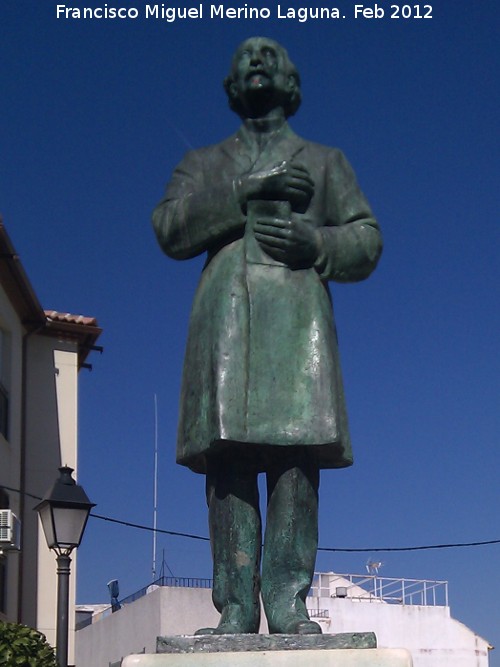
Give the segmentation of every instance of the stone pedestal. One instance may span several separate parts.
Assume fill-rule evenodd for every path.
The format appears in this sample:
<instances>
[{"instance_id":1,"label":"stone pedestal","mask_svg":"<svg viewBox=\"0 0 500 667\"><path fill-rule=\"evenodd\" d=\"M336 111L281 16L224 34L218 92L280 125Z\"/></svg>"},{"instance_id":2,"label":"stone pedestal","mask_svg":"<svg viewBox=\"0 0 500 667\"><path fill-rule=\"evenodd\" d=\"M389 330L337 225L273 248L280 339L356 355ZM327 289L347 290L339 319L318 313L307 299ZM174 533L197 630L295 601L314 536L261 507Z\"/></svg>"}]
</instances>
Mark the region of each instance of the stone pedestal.
<instances>
[{"instance_id":1,"label":"stone pedestal","mask_svg":"<svg viewBox=\"0 0 500 667\"><path fill-rule=\"evenodd\" d=\"M371 632L363 633L346 633L305 635L291 634L236 634L214 635L176 636L157 637L156 653L177 653L228 653L254 651L283 651L341 649L377 649L377 642L375 633Z\"/></svg>"},{"instance_id":2,"label":"stone pedestal","mask_svg":"<svg viewBox=\"0 0 500 667\"><path fill-rule=\"evenodd\" d=\"M404 649L376 649L376 639L374 633L344 633L335 635L238 635L159 637L157 643L157 654L130 655L123 660L122 667L412 667L412 660L408 651Z\"/></svg>"},{"instance_id":3,"label":"stone pedestal","mask_svg":"<svg viewBox=\"0 0 500 667\"><path fill-rule=\"evenodd\" d=\"M148 654L127 656L122 663L122 667L412 667L412 661L409 652L404 649L346 649L342 650L326 650L322 651L304 650L294 652L286 651L226 653L194 654Z\"/></svg>"}]
</instances>

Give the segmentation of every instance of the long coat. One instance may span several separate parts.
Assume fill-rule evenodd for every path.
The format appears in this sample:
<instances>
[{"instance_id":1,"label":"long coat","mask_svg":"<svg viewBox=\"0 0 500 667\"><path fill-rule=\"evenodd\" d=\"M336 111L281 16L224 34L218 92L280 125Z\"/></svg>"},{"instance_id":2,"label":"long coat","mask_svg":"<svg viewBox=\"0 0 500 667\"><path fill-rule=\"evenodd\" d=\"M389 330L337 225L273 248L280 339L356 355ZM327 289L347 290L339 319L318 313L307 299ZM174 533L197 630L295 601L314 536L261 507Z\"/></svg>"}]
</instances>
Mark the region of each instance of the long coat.
<instances>
[{"instance_id":1,"label":"long coat","mask_svg":"<svg viewBox=\"0 0 500 667\"><path fill-rule=\"evenodd\" d=\"M152 221L160 244L168 256L183 260L207 251L208 255L193 304L184 365L176 460L198 472L206 472L206 455L230 447L242 447L263 470L276 447L305 446L322 468L343 467L353 463L331 299L327 283L330 279L343 282L365 279L375 267L382 248L378 226L347 162L341 151L302 140L285 123L260 151L252 133L243 125L236 134L219 144L188 153L173 174L164 199L155 210ZM307 212L298 215L320 230L321 252L313 266L304 268L289 267L266 256L253 235L250 203L247 211L238 203L233 182L244 173L267 168L293 158L307 166L316 187Z\"/></svg>"}]
</instances>

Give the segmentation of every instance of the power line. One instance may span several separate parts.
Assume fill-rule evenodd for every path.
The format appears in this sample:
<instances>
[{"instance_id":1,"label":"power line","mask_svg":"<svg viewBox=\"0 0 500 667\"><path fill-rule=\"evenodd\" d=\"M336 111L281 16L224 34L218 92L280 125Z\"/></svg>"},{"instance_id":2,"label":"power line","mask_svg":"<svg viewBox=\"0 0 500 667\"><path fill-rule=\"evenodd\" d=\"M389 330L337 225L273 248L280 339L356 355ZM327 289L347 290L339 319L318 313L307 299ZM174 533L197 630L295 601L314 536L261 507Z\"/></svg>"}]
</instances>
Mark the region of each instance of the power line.
<instances>
[{"instance_id":1,"label":"power line","mask_svg":"<svg viewBox=\"0 0 500 667\"><path fill-rule=\"evenodd\" d=\"M318 551L355 553L360 552L397 552L453 548L457 548L489 545L494 544L500 544L500 539L492 540L463 543L457 543L400 547L355 548L325 547L318 547ZM209 541L208 537L154 528L110 518L91 513L91 517L139 529L150 531L156 530L156 532L169 535L205 541Z\"/></svg>"},{"instance_id":2,"label":"power line","mask_svg":"<svg viewBox=\"0 0 500 667\"><path fill-rule=\"evenodd\" d=\"M500 539L495 540L492 540L471 542L428 545L404 547L390 547L368 548L340 548L318 547L318 551L333 552L396 552L413 551L454 548L481 546L496 544L500 544Z\"/></svg>"},{"instance_id":3,"label":"power line","mask_svg":"<svg viewBox=\"0 0 500 667\"><path fill-rule=\"evenodd\" d=\"M205 541L209 541L208 537L201 536L156 528L124 521L91 513L90 516L98 519L134 528L163 534Z\"/></svg>"},{"instance_id":4,"label":"power line","mask_svg":"<svg viewBox=\"0 0 500 667\"><path fill-rule=\"evenodd\" d=\"M21 495L24 495L38 501L42 500L43 499L39 496L35 495L25 491L23 493L21 490L4 485L0 485L0 488L4 489L8 491L17 493Z\"/></svg>"},{"instance_id":5,"label":"power line","mask_svg":"<svg viewBox=\"0 0 500 667\"><path fill-rule=\"evenodd\" d=\"M468 542L400 547L349 548L335 547L318 547L318 551L329 552L358 553L369 552L405 552L457 548L484 546L496 544L500 544L500 539L491 540ZM93 513L90 513L91 517L97 519L121 525L132 528L179 537L204 541L209 541L208 537L186 533L166 530L129 522ZM1 487L9 491L21 494L21 490L5 486ZM25 495L36 500L42 500L39 496L24 492Z\"/></svg>"}]
</instances>

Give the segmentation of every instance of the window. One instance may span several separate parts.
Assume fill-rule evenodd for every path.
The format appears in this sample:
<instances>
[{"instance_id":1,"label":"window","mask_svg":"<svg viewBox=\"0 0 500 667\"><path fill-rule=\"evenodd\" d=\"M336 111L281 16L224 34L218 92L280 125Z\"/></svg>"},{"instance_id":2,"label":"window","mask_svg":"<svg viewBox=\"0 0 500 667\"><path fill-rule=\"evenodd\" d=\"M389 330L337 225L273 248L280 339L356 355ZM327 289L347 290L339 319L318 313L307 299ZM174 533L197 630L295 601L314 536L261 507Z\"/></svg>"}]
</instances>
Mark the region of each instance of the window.
<instances>
[{"instance_id":1,"label":"window","mask_svg":"<svg viewBox=\"0 0 500 667\"><path fill-rule=\"evenodd\" d=\"M0 433L8 440L8 433L9 419L8 421L9 404L8 395L6 390L0 382Z\"/></svg>"},{"instance_id":2,"label":"window","mask_svg":"<svg viewBox=\"0 0 500 667\"><path fill-rule=\"evenodd\" d=\"M6 614L6 593L7 571L7 560L5 555L0 555L0 613ZM9 497L5 490L0 487L0 509L9 509Z\"/></svg>"},{"instance_id":3,"label":"window","mask_svg":"<svg viewBox=\"0 0 500 667\"><path fill-rule=\"evenodd\" d=\"M5 555L1 555L0 558L0 614L6 614L6 591L7 569L7 564Z\"/></svg>"},{"instance_id":4,"label":"window","mask_svg":"<svg viewBox=\"0 0 500 667\"><path fill-rule=\"evenodd\" d=\"M8 362L9 358L8 349L8 334L4 330L0 329L0 433L8 440L9 420L9 396L7 388L9 385L9 373Z\"/></svg>"}]
</instances>

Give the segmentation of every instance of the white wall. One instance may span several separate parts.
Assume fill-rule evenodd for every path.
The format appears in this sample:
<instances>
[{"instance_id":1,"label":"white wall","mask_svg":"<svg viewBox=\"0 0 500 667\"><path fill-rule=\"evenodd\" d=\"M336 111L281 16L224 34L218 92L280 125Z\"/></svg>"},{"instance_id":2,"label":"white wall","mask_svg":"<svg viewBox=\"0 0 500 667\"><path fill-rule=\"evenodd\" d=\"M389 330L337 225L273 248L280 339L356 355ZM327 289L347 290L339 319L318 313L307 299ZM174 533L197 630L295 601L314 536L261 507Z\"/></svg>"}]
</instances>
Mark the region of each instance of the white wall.
<instances>
[{"instance_id":1,"label":"white wall","mask_svg":"<svg viewBox=\"0 0 500 667\"><path fill-rule=\"evenodd\" d=\"M314 618L321 623L324 633L353 632L375 632L380 648L407 648L412 654L415 667L488 667L488 654L487 643L464 625L451 618L449 608L442 606L411 606L345 599L321 597L316 607L317 599L308 598L308 606L329 610L329 619ZM76 633L76 667L106 667L131 653L155 653L156 636L191 634L198 628L217 625L218 615L211 603L211 590L162 587L143 597L113 614L108 615Z\"/></svg>"},{"instance_id":2,"label":"white wall","mask_svg":"<svg viewBox=\"0 0 500 667\"><path fill-rule=\"evenodd\" d=\"M76 344L45 336L34 336L29 339L27 361L28 374L27 381L26 486L28 492L42 497L56 480L59 474L58 469L62 464L77 469L77 349ZM57 582L55 554L48 549L38 515L32 508L37 504L37 500L28 500L24 517L25 539L24 549L23 622L42 631L51 645L55 645ZM70 584L70 623L69 664L74 662L74 611L76 572L76 552L72 556Z\"/></svg>"},{"instance_id":3,"label":"white wall","mask_svg":"<svg viewBox=\"0 0 500 667\"><path fill-rule=\"evenodd\" d=\"M329 620L318 619L325 633L342 632L375 632L379 648L391 648L402 647L408 649L412 654L415 667L441 667L449 665L455 667L488 667L488 646L487 642L461 623L450 617L450 607L388 604L358 600L349 598L320 598L319 608L329 609Z\"/></svg>"},{"instance_id":4,"label":"white wall","mask_svg":"<svg viewBox=\"0 0 500 667\"><path fill-rule=\"evenodd\" d=\"M210 589L181 588L160 587L132 603L77 632L76 637L76 667L108 667L109 663L117 662L123 657L132 653L156 653L156 636L183 634L193 634L197 628L217 625L219 616L212 604Z\"/></svg>"},{"instance_id":5,"label":"white wall","mask_svg":"<svg viewBox=\"0 0 500 667\"><path fill-rule=\"evenodd\" d=\"M22 376L22 342L23 330L17 314L2 289L0 289L0 327L6 334L4 354L4 360L6 365L4 369L6 376L3 381L9 394L9 428L8 441L0 433L0 486L5 486L20 490L21 482L20 476L21 464L21 398ZM16 620L18 611L18 572L20 559L18 552L6 552L5 557L7 564L7 579L6 616L0 614L0 619ZM10 507L19 518L21 513L20 494L8 491Z\"/></svg>"}]
</instances>

